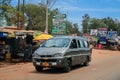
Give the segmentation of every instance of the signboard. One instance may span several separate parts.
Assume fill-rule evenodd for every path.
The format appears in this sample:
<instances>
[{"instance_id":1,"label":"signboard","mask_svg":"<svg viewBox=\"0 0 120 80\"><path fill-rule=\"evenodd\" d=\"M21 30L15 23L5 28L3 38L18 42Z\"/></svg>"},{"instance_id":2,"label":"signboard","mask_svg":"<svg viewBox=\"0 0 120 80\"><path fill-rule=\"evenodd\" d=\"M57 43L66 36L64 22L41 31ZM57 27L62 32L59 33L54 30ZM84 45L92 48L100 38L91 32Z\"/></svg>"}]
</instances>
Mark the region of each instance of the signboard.
<instances>
[{"instance_id":1,"label":"signboard","mask_svg":"<svg viewBox=\"0 0 120 80\"><path fill-rule=\"evenodd\" d=\"M14 34L19 36L20 35L25 35L27 33L23 32L14 32Z\"/></svg>"},{"instance_id":2,"label":"signboard","mask_svg":"<svg viewBox=\"0 0 120 80\"><path fill-rule=\"evenodd\" d=\"M107 34L107 28L99 28L98 31L98 36L106 36Z\"/></svg>"},{"instance_id":3,"label":"signboard","mask_svg":"<svg viewBox=\"0 0 120 80\"><path fill-rule=\"evenodd\" d=\"M107 31L107 28L98 28L99 31Z\"/></svg>"},{"instance_id":4,"label":"signboard","mask_svg":"<svg viewBox=\"0 0 120 80\"><path fill-rule=\"evenodd\" d=\"M97 36L98 30L96 29L91 29L90 31L90 35L95 36Z\"/></svg>"},{"instance_id":5,"label":"signboard","mask_svg":"<svg viewBox=\"0 0 120 80\"><path fill-rule=\"evenodd\" d=\"M66 22L65 24L66 18L66 14L58 14L54 16L53 17L53 21L52 34L66 34Z\"/></svg>"},{"instance_id":6,"label":"signboard","mask_svg":"<svg viewBox=\"0 0 120 80\"><path fill-rule=\"evenodd\" d=\"M117 35L117 31L108 31L107 36L107 38L115 38Z\"/></svg>"},{"instance_id":7,"label":"signboard","mask_svg":"<svg viewBox=\"0 0 120 80\"><path fill-rule=\"evenodd\" d=\"M99 42L101 44L106 44L106 38L107 32L107 28L98 28L98 32Z\"/></svg>"},{"instance_id":8,"label":"signboard","mask_svg":"<svg viewBox=\"0 0 120 80\"><path fill-rule=\"evenodd\" d=\"M54 16L53 15L53 19L61 19L59 18L64 19L66 18L66 14L58 14Z\"/></svg>"}]
</instances>

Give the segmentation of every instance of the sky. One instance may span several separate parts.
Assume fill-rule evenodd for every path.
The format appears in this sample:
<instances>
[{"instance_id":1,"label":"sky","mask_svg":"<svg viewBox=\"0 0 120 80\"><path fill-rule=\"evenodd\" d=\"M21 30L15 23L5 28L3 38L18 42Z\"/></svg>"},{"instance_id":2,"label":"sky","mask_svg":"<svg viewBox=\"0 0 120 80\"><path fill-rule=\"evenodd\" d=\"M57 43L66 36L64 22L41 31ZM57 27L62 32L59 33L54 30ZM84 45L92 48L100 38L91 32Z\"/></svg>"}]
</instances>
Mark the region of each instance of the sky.
<instances>
[{"instance_id":1,"label":"sky","mask_svg":"<svg viewBox=\"0 0 120 80\"><path fill-rule=\"evenodd\" d=\"M54 5L53 5L51 9L53 9L58 8L61 13L66 14L67 14L67 20L73 23L77 23L79 26L79 28L82 28L82 16L84 16L84 14L88 14L90 17L91 18L97 18L101 19L102 18L111 17L111 18L120 20L120 0L54 0L56 1ZM38 3L42 0L27 0L26 1L27 4L28 2L29 1L29 3L39 4ZM15 5L17 2L17 0L12 0L12 4Z\"/></svg>"}]
</instances>

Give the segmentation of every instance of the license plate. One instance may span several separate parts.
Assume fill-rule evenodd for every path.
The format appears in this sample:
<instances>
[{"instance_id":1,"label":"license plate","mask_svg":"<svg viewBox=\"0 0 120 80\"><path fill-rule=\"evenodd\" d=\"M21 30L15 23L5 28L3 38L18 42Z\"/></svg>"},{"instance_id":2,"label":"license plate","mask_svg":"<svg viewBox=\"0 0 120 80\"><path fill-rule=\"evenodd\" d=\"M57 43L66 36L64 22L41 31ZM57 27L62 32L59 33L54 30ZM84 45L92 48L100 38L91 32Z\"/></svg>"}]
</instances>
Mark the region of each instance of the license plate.
<instances>
[{"instance_id":1,"label":"license plate","mask_svg":"<svg viewBox=\"0 0 120 80\"><path fill-rule=\"evenodd\" d=\"M49 63L45 62L44 62L41 63L42 66L47 66L45 67L49 66Z\"/></svg>"},{"instance_id":2,"label":"license plate","mask_svg":"<svg viewBox=\"0 0 120 80\"><path fill-rule=\"evenodd\" d=\"M36 65L40 65L40 63L38 62L36 62Z\"/></svg>"}]
</instances>

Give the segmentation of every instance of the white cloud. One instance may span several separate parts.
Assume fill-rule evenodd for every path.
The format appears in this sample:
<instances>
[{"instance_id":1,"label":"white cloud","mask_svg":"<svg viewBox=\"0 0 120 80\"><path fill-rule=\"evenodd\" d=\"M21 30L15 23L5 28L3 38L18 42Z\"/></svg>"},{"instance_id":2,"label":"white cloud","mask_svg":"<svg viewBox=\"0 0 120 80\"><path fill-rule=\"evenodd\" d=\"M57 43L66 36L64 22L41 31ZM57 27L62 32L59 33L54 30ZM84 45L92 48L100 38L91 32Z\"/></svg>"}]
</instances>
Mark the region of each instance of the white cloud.
<instances>
[{"instance_id":1,"label":"white cloud","mask_svg":"<svg viewBox=\"0 0 120 80\"><path fill-rule=\"evenodd\" d=\"M120 9L114 8L82 8L78 10L83 11L93 11L96 12L94 11L101 12L120 12Z\"/></svg>"},{"instance_id":2,"label":"white cloud","mask_svg":"<svg viewBox=\"0 0 120 80\"><path fill-rule=\"evenodd\" d=\"M63 10L61 11L85 11L96 12L94 11L99 12L120 12L120 9L116 8L82 8L75 6L65 5L61 5L63 6L57 6L61 9Z\"/></svg>"},{"instance_id":3,"label":"white cloud","mask_svg":"<svg viewBox=\"0 0 120 80\"><path fill-rule=\"evenodd\" d=\"M92 12L120 12L120 9L118 8L84 8L77 5L76 6L77 3L76 2L80 0L75 0L77 1L73 0L62 0L62 2L55 5L55 7L60 9L62 11L66 11L64 12L69 11L67 12L71 11L69 12L73 11L77 11L80 12L78 11ZM105 1L111 1L113 0L103 0ZM120 1L120 0L116 0L116 1ZM102 1L104 1L102 0L100 0ZM75 3L76 3L76 4L75 5Z\"/></svg>"}]
</instances>

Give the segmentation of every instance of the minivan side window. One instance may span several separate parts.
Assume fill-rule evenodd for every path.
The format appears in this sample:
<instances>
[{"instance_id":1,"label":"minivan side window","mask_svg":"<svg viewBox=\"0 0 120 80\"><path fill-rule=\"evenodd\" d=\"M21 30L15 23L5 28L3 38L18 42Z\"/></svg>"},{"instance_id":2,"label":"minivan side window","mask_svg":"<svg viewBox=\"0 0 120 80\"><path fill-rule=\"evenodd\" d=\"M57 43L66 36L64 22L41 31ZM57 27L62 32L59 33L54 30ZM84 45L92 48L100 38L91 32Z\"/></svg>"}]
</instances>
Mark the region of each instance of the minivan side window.
<instances>
[{"instance_id":1,"label":"minivan side window","mask_svg":"<svg viewBox=\"0 0 120 80\"><path fill-rule=\"evenodd\" d=\"M83 41L84 43L85 48L88 48L89 46L87 41Z\"/></svg>"},{"instance_id":2,"label":"minivan side window","mask_svg":"<svg viewBox=\"0 0 120 80\"><path fill-rule=\"evenodd\" d=\"M70 48L77 48L77 43L75 39L74 39L71 41Z\"/></svg>"},{"instance_id":3,"label":"minivan side window","mask_svg":"<svg viewBox=\"0 0 120 80\"><path fill-rule=\"evenodd\" d=\"M84 45L82 40L78 40L80 41L81 48L84 48Z\"/></svg>"},{"instance_id":4,"label":"minivan side window","mask_svg":"<svg viewBox=\"0 0 120 80\"><path fill-rule=\"evenodd\" d=\"M88 45L88 47L90 47L89 43L90 42L86 41Z\"/></svg>"},{"instance_id":5,"label":"minivan side window","mask_svg":"<svg viewBox=\"0 0 120 80\"><path fill-rule=\"evenodd\" d=\"M78 44L78 47L81 48L81 45L79 40L77 40Z\"/></svg>"}]
</instances>

